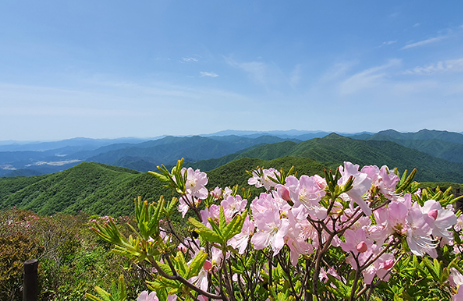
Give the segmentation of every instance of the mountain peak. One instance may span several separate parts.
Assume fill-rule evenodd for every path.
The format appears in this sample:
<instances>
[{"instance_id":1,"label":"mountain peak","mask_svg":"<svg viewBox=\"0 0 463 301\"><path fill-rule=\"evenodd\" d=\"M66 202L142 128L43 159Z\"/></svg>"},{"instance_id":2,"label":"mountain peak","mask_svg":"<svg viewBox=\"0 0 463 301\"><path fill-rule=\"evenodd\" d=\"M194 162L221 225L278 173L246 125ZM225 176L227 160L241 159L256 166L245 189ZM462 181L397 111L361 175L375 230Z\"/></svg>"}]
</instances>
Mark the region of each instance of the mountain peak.
<instances>
[{"instance_id":1,"label":"mountain peak","mask_svg":"<svg viewBox=\"0 0 463 301\"><path fill-rule=\"evenodd\" d=\"M323 138L320 139L342 139L347 138L334 132L333 132L329 134Z\"/></svg>"},{"instance_id":2,"label":"mountain peak","mask_svg":"<svg viewBox=\"0 0 463 301\"><path fill-rule=\"evenodd\" d=\"M393 129L386 129L388 130L379 131L378 134L389 134L387 135L394 134L399 134L401 133Z\"/></svg>"}]
</instances>

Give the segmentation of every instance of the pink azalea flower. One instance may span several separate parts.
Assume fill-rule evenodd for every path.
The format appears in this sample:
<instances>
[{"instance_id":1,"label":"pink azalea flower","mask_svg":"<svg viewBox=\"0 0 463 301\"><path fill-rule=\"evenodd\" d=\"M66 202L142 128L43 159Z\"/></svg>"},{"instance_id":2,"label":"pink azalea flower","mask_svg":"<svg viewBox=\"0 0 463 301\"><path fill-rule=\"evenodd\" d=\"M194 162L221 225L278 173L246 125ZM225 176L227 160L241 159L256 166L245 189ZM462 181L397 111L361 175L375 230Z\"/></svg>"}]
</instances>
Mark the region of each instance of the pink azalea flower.
<instances>
[{"instance_id":1,"label":"pink azalea flower","mask_svg":"<svg viewBox=\"0 0 463 301\"><path fill-rule=\"evenodd\" d=\"M182 199L184 198L180 198L179 200L178 211L182 213L182 218L184 218L186 214L189 209L189 207L187 203Z\"/></svg>"},{"instance_id":2,"label":"pink azalea flower","mask_svg":"<svg viewBox=\"0 0 463 301\"><path fill-rule=\"evenodd\" d=\"M430 237L432 230L429 225L429 221L430 217L426 214L423 214L420 207L418 203L415 203L409 211L407 218L408 225L407 230L407 242L409 247L413 254L419 256L423 256L427 249L432 249L437 246L435 242Z\"/></svg>"},{"instance_id":3,"label":"pink azalea flower","mask_svg":"<svg viewBox=\"0 0 463 301\"><path fill-rule=\"evenodd\" d=\"M233 190L228 187L226 187L223 192L223 197L225 200L228 196L232 195L233 191Z\"/></svg>"},{"instance_id":4,"label":"pink azalea flower","mask_svg":"<svg viewBox=\"0 0 463 301\"><path fill-rule=\"evenodd\" d=\"M457 287L463 284L463 276L457 269L453 268L450 269L449 281L451 286L456 287Z\"/></svg>"},{"instance_id":5,"label":"pink azalea flower","mask_svg":"<svg viewBox=\"0 0 463 301\"><path fill-rule=\"evenodd\" d=\"M280 208L279 210L279 205L272 196L271 194L263 193L261 193L258 199L257 196L252 202L250 206L255 221L261 218L260 217L260 216L269 214L268 213L268 211L274 211L278 213L279 215Z\"/></svg>"},{"instance_id":6,"label":"pink azalea flower","mask_svg":"<svg viewBox=\"0 0 463 301\"><path fill-rule=\"evenodd\" d=\"M249 215L247 215L242 228L241 233L238 234L233 237L228 241L228 245L232 246L233 248L238 249L238 253L243 255L245 251L247 246L248 242L250 236L253 235L255 227L253 221L250 220Z\"/></svg>"},{"instance_id":7,"label":"pink azalea flower","mask_svg":"<svg viewBox=\"0 0 463 301\"><path fill-rule=\"evenodd\" d=\"M235 214L241 214L246 209L247 201L246 199L243 200L241 196L237 195L236 197L230 196L229 196L220 203L223 207L227 223L229 223L233 218Z\"/></svg>"},{"instance_id":8,"label":"pink azalea flower","mask_svg":"<svg viewBox=\"0 0 463 301\"><path fill-rule=\"evenodd\" d=\"M463 301L463 289L458 288L458 290L457 294L452 296L452 301Z\"/></svg>"},{"instance_id":9,"label":"pink azalea flower","mask_svg":"<svg viewBox=\"0 0 463 301\"><path fill-rule=\"evenodd\" d=\"M391 225L389 221L389 208L383 207L373 212L375 218L376 224L368 227L367 229L369 237L379 243L383 242L393 233Z\"/></svg>"},{"instance_id":10,"label":"pink azalea flower","mask_svg":"<svg viewBox=\"0 0 463 301\"><path fill-rule=\"evenodd\" d=\"M263 187L268 191L269 191L271 187L275 187L277 184L272 180L268 177L276 178L276 175L280 176L280 174L276 169L272 168L268 169L264 169L262 170L262 174L260 177L257 173L257 171L253 171L253 177L248 180L248 185L253 185L258 188Z\"/></svg>"},{"instance_id":11,"label":"pink azalea flower","mask_svg":"<svg viewBox=\"0 0 463 301\"><path fill-rule=\"evenodd\" d=\"M461 231L463 228L463 215L460 215L457 219L456 224L454 226L455 231Z\"/></svg>"},{"instance_id":12,"label":"pink azalea flower","mask_svg":"<svg viewBox=\"0 0 463 301\"><path fill-rule=\"evenodd\" d=\"M255 220L255 224L258 230L254 235L251 240L251 242L257 250L263 249L271 245L274 255L278 254L281 249L285 243L284 238L287 233L289 227L289 223L287 219L280 219L280 215L278 211L269 210L263 215L254 216Z\"/></svg>"},{"instance_id":13,"label":"pink azalea flower","mask_svg":"<svg viewBox=\"0 0 463 301\"><path fill-rule=\"evenodd\" d=\"M400 179L397 175L392 172L390 172L387 166L382 166L379 172L380 179L377 181L380 182L376 185L380 188L381 193L387 197L388 199L392 200L395 194L396 186Z\"/></svg>"},{"instance_id":14,"label":"pink azalea flower","mask_svg":"<svg viewBox=\"0 0 463 301\"><path fill-rule=\"evenodd\" d=\"M428 222L432 230L432 235L439 237L443 237L449 241L453 239L453 233L447 230L457 223L457 218L452 210L443 209L439 202L432 200L427 200L421 208L422 213L429 216Z\"/></svg>"},{"instance_id":15,"label":"pink azalea flower","mask_svg":"<svg viewBox=\"0 0 463 301\"><path fill-rule=\"evenodd\" d=\"M195 197L201 199L206 199L208 195L208 191L205 187L208 182L206 173L202 172L198 169L194 170L191 168L182 168L182 176L187 171L187 178L185 183L185 187L187 194L193 195Z\"/></svg>"},{"instance_id":16,"label":"pink azalea flower","mask_svg":"<svg viewBox=\"0 0 463 301\"><path fill-rule=\"evenodd\" d=\"M189 282L200 288L201 290L206 291L207 291L208 285L208 276L207 278L208 272L203 268L202 267L198 275L191 278L187 281Z\"/></svg>"},{"instance_id":17,"label":"pink azalea flower","mask_svg":"<svg viewBox=\"0 0 463 301\"><path fill-rule=\"evenodd\" d=\"M345 193L361 208L361 209L367 216L371 215L372 211L367 202L363 199L363 195L371 188L372 182L367 173L360 172L358 169L360 165L354 165L349 162L344 162L344 168L340 165L339 170L342 176L338 181L338 185L345 185L352 175L354 179L352 189Z\"/></svg>"},{"instance_id":18,"label":"pink azalea flower","mask_svg":"<svg viewBox=\"0 0 463 301\"><path fill-rule=\"evenodd\" d=\"M219 199L223 192L221 188L219 187L217 187L212 191L210 193L213 197L215 200Z\"/></svg>"},{"instance_id":19,"label":"pink azalea flower","mask_svg":"<svg viewBox=\"0 0 463 301\"><path fill-rule=\"evenodd\" d=\"M159 301L158 296L157 298L156 292L154 292L148 293L148 291L144 291L142 292L141 292L137 299L137 301Z\"/></svg>"},{"instance_id":20,"label":"pink azalea flower","mask_svg":"<svg viewBox=\"0 0 463 301\"><path fill-rule=\"evenodd\" d=\"M211 262L212 266L217 267L218 267L221 265L223 258L223 254L221 250L217 248L213 247L212 247L211 251L212 259L211 257Z\"/></svg>"},{"instance_id":21,"label":"pink azalea flower","mask_svg":"<svg viewBox=\"0 0 463 301\"><path fill-rule=\"evenodd\" d=\"M290 196L294 203L294 207L298 207L302 205L307 208L309 213L313 216L318 219L324 219L327 215L327 209L320 205L320 200L325 194L324 188L322 189L320 188L325 186L318 176L309 177L304 175L298 180L295 176L290 176L286 178L286 186L289 190Z\"/></svg>"},{"instance_id":22,"label":"pink azalea flower","mask_svg":"<svg viewBox=\"0 0 463 301\"><path fill-rule=\"evenodd\" d=\"M344 234L345 242L341 242L341 247L345 252L350 253L354 253L352 254L357 255L360 253L365 253L373 244L372 240L367 239L365 230L362 228L358 228L360 229L354 230L350 229L346 230Z\"/></svg>"},{"instance_id":23,"label":"pink azalea flower","mask_svg":"<svg viewBox=\"0 0 463 301\"><path fill-rule=\"evenodd\" d=\"M313 246L306 241L305 233L302 230L304 226L303 221L307 222L307 219L303 219L301 224L295 215L294 215L292 210L290 210L287 215L288 215L289 226L288 233L286 237L286 243L290 249L290 258L292 265L296 266L298 262L299 256L303 254L309 254L313 253Z\"/></svg>"},{"instance_id":24,"label":"pink azalea flower","mask_svg":"<svg viewBox=\"0 0 463 301\"><path fill-rule=\"evenodd\" d=\"M394 266L395 260L393 254L389 253L384 253L372 264L363 271L364 280L366 284L371 284L375 276L385 281L386 281L390 278L390 274L388 274L389 270ZM374 256L382 250L374 248L376 249L373 252Z\"/></svg>"}]
</instances>

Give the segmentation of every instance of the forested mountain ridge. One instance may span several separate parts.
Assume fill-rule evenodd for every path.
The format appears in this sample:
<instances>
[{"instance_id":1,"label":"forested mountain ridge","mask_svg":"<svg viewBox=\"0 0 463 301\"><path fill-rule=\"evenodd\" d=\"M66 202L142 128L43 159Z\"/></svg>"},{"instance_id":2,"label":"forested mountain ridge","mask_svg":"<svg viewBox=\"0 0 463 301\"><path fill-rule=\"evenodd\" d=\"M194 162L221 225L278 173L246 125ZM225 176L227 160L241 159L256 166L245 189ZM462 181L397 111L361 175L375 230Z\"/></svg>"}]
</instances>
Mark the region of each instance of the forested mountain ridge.
<instances>
[{"instance_id":1,"label":"forested mountain ridge","mask_svg":"<svg viewBox=\"0 0 463 301\"><path fill-rule=\"evenodd\" d=\"M72 168L55 174L24 178L0 178L0 208L9 208L14 206L47 215L59 212L75 213L81 210L93 214L110 214L115 216L132 212L133 208L133 199L140 195L145 199L153 201L166 192L157 179L151 175L123 168L94 163L82 163ZM17 189L9 189L9 193L4 191L18 180ZM25 184L25 178L32 182Z\"/></svg>"},{"instance_id":2,"label":"forested mountain ridge","mask_svg":"<svg viewBox=\"0 0 463 301\"><path fill-rule=\"evenodd\" d=\"M167 136L159 139L141 142L134 139L115 139L119 143L105 144L110 142L88 139L70 139L59 142L25 145L25 149L37 147L63 146L55 149L28 151L0 151L0 176L9 176L47 174L62 171L83 162L96 162L135 169L144 172L159 164L174 164L178 158L185 157L192 162L205 159L216 158L257 145L280 142L290 139L271 136L262 135L254 138L235 136L218 136L204 137L200 136L182 137ZM13 145L5 145L5 149L21 146ZM74 145L78 141L82 141L82 146ZM73 143L69 146L65 146L66 142ZM301 140L292 139L296 142ZM139 143L129 143L131 141Z\"/></svg>"},{"instance_id":3,"label":"forested mountain ridge","mask_svg":"<svg viewBox=\"0 0 463 301\"><path fill-rule=\"evenodd\" d=\"M165 188L155 177L148 173L141 173L133 170L96 163L82 163L72 168L55 174L28 177L0 178L0 209L14 207L28 209L41 214L50 215L57 212L74 213L81 211L92 214L119 216L133 214L133 200L139 196L148 201L157 201L162 194L169 200L175 194L170 190ZM318 174L323 175L324 168L336 168L338 164L333 161L342 159L342 154L328 160L332 163L325 164L303 156L310 155L310 148L300 147L301 143L283 142L281 148L292 146L291 152L299 156L287 156L269 160L265 160L257 158L241 158L230 162L208 172L209 181L208 188L212 189L218 186L222 188L237 184L245 188L251 188L255 196L260 192L246 183L249 177L245 172L259 166L267 168L273 167L277 169L283 168L287 171L294 165L299 175L305 174L310 175ZM326 148L320 145L329 144L335 148L339 145L335 140L356 140L340 137L333 136L316 142L313 148L322 158L326 158ZM398 148L397 156L405 155L399 151L404 147L391 142L375 141L368 151L362 153L367 159L363 162L351 161L363 165L374 157L374 151L370 156L366 155L376 148L387 148L391 151L390 144L394 145ZM417 155L415 150L408 149L412 155ZM272 157L269 153L263 152L264 156ZM387 164L392 168L398 164ZM348 158L356 159L358 154ZM463 178L460 172L456 177ZM418 169L418 177L422 171ZM449 180L449 182L462 182ZM325 149L325 153L320 152Z\"/></svg>"},{"instance_id":4,"label":"forested mountain ridge","mask_svg":"<svg viewBox=\"0 0 463 301\"><path fill-rule=\"evenodd\" d=\"M163 183L159 182L154 176L148 173L140 173L136 171L97 163L82 163L72 168L55 174L30 177L0 178L0 209L15 207L31 210L40 214L49 215L59 212L74 213L81 211L92 214L119 216L133 214L133 200L139 196L144 200L157 201L162 194L169 199L175 195L171 190L163 187ZM245 171L261 166L280 168L284 167L287 171L294 165L299 173L312 174L323 174L323 169L327 167L312 160L304 158L280 158L272 161L267 161L259 159L243 159L232 162L209 172L209 180L208 188L212 189L218 186L223 188L237 184L247 188L251 188L247 183L248 176Z\"/></svg>"},{"instance_id":5,"label":"forested mountain ridge","mask_svg":"<svg viewBox=\"0 0 463 301\"><path fill-rule=\"evenodd\" d=\"M102 153L96 156L86 159L91 162L97 162L107 164L113 164L126 157L131 157L137 160L142 160L156 165L165 164L174 164L178 159L183 157L191 161L195 161L221 157L230 154L234 153L245 148L263 144L275 143L284 141L284 139L272 136L262 136L253 139L249 138L235 136L219 137L208 137L195 136L191 137L166 137L159 140L142 143L136 146L121 149Z\"/></svg>"},{"instance_id":6,"label":"forested mountain ridge","mask_svg":"<svg viewBox=\"0 0 463 301\"><path fill-rule=\"evenodd\" d=\"M309 158L331 167L335 167L346 161L361 165L386 165L392 168L396 167L401 171L406 170L418 169L417 180L431 182L452 182L463 183L463 164L459 163L454 163L433 157L427 154L389 141L360 140L344 137L333 133L323 138L318 138L297 143L289 141L270 145L265 145L257 147L247 151L227 156L219 159L202 161L190 165L194 167L206 170L210 170L231 161L241 158L257 158L267 160L275 159L279 157L288 156Z\"/></svg>"},{"instance_id":7,"label":"forested mountain ridge","mask_svg":"<svg viewBox=\"0 0 463 301\"><path fill-rule=\"evenodd\" d=\"M246 153L260 145L277 143L285 141L300 142L315 138L323 138L329 133L318 131L313 132L292 130L288 131L254 132L250 131L226 131L219 133L206 135L177 137L173 136L164 136L148 140L133 138L109 139L96 139L78 138L52 142L22 144L0 145L0 176L28 176L58 172L69 168L83 162L96 162L129 168L145 172L160 164L174 164L178 158L183 157L192 164L202 160L214 159L208 162L206 167L210 170L234 159L242 157L241 153ZM390 141L428 154L434 157L453 162L463 163L463 135L459 133L431 130L422 130L415 133L401 133L394 130L388 130L375 133L364 132L356 134L341 134L341 136L362 140ZM284 146L274 145L270 151L257 157L268 159L289 155ZM330 158L317 158L324 161ZM334 161L339 164L339 159Z\"/></svg>"},{"instance_id":8,"label":"forested mountain ridge","mask_svg":"<svg viewBox=\"0 0 463 301\"><path fill-rule=\"evenodd\" d=\"M352 136L352 138L363 140L367 140L390 141L395 142L406 147L415 149L428 154L434 157L443 159L449 161L463 163L463 135L456 133L444 131L424 130L414 133L401 133L394 130L385 130L372 135L364 135Z\"/></svg>"}]
</instances>

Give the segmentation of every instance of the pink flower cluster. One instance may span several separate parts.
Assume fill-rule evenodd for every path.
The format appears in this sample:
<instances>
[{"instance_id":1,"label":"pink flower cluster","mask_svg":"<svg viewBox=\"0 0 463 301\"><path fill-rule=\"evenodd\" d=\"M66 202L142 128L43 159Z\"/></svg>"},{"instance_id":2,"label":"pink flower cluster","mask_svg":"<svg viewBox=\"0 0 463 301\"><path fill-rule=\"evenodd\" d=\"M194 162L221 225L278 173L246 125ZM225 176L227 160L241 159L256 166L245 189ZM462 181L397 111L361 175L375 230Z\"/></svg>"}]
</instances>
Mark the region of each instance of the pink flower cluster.
<instances>
[{"instance_id":1,"label":"pink flower cluster","mask_svg":"<svg viewBox=\"0 0 463 301\"><path fill-rule=\"evenodd\" d=\"M379 278L387 278L387 273L392 267L395 261L395 254L390 253L393 248L388 249L382 245L392 246L405 239L412 253L422 257L426 252L433 257L438 256L435 249L439 240L448 243L452 241L452 234L448 231L457 221L452 207L444 208L436 200L428 200L421 206L418 202L414 202L410 194L400 195L395 193L396 186L400 179L386 167L366 166L359 170L359 166L346 162L339 169L341 176L337 183L341 188L352 178L352 188L341 194L336 202L330 206L322 201L326 193L326 180L316 175L311 177L303 175L298 179L293 176L287 177L285 185L277 184L266 184L265 189L276 188L267 193L263 193L251 203L252 217L247 223L255 225L255 229L243 228L242 237L249 237L254 232L250 240L256 250L270 247L275 255L286 245L291 249L291 262L296 265L300 255L311 253L328 239L330 233L337 233L330 242L333 247L340 247L349 254L348 261L354 269L362 268L366 284L371 282L376 274ZM376 195L371 195L372 191L379 191L388 201L375 209L371 203ZM255 176L248 181L258 187L264 186L265 176L259 177ZM263 175L273 174L274 170L264 170ZM349 203L347 210L342 203ZM371 216L375 217L373 222Z\"/></svg>"},{"instance_id":2,"label":"pink flower cluster","mask_svg":"<svg viewBox=\"0 0 463 301\"><path fill-rule=\"evenodd\" d=\"M202 172L198 169L194 170L191 168L184 168L180 171L182 175L187 174L185 185L185 189L186 195L180 198L179 203L178 210L182 213L182 217L185 217L186 212L193 206L197 207L201 201L208 197L208 191L206 187L208 180L206 173Z\"/></svg>"},{"instance_id":3,"label":"pink flower cluster","mask_svg":"<svg viewBox=\"0 0 463 301\"><path fill-rule=\"evenodd\" d=\"M331 246L348 253L347 260L354 270L361 271L365 284L371 284L376 276L381 280L388 280L392 269L396 262L402 242L406 242L411 252L419 257L428 254L432 257L437 257L436 247L440 244L453 244L453 235L449 230L456 224L455 230L463 230L463 218L457 218L451 205L444 208L437 200L420 201L418 195L396 193L396 187L400 179L386 167L366 166L362 168L349 162L338 168L340 176L337 180L336 195L333 199L334 190L330 190L327 181L318 175L301 177L289 176L285 178L285 184L277 183L272 179L281 176L275 169L263 169L253 172L248 183L257 187L264 187L267 191L261 194L249 204L250 214L247 215L240 233L229 240L228 245L237 250L237 254L244 254L250 245L256 250L268 249L275 257L284 247L288 248L292 265L297 266L301 256L311 254L317 249L326 249L325 246ZM219 223L221 206L228 224L236 215L243 214L249 202L238 195L234 196L229 188L223 190L217 187L211 193L212 199L221 200L220 205L213 204L200 211L202 223L213 230L211 223ZM198 208L199 201L208 198L206 174L190 168L181 170L187 174L185 186L187 195L180 200L179 209L184 216L189 208ZM200 273L189 281L204 290L208 287L208 273L219 267L224 259L222 251L212 246L211 254ZM188 239L178 248L194 257L201 249L199 240ZM328 267L328 272L321 268L319 275L320 280L327 281L329 275L341 279L334 269ZM224 256L232 256L229 251Z\"/></svg>"}]
</instances>

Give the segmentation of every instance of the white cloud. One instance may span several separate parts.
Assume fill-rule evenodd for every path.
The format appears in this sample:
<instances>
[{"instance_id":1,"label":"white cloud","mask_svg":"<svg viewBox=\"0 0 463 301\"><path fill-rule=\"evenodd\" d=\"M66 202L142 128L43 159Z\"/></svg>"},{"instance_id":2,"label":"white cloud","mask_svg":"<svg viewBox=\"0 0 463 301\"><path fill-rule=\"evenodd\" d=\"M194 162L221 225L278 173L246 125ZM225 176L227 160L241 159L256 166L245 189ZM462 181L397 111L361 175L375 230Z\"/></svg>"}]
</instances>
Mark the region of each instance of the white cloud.
<instances>
[{"instance_id":1,"label":"white cloud","mask_svg":"<svg viewBox=\"0 0 463 301\"><path fill-rule=\"evenodd\" d=\"M397 59L391 59L387 64L367 69L352 76L343 81L340 86L340 93L345 95L357 92L357 91L372 87L378 84L387 74L387 73L383 71L389 68L399 66L401 63L401 61Z\"/></svg>"},{"instance_id":2,"label":"white cloud","mask_svg":"<svg viewBox=\"0 0 463 301\"><path fill-rule=\"evenodd\" d=\"M402 49L407 49L421 46L429 44L438 42L448 37L444 36L439 36L437 37L429 38L429 39L413 43L408 44L401 48Z\"/></svg>"},{"instance_id":3,"label":"white cloud","mask_svg":"<svg viewBox=\"0 0 463 301\"><path fill-rule=\"evenodd\" d=\"M421 25L420 23L415 23L413 26L413 27L417 27Z\"/></svg>"},{"instance_id":4,"label":"white cloud","mask_svg":"<svg viewBox=\"0 0 463 301\"><path fill-rule=\"evenodd\" d=\"M201 71L200 74L201 77L212 77L214 78L219 76L216 73L212 72L205 72Z\"/></svg>"},{"instance_id":5,"label":"white cloud","mask_svg":"<svg viewBox=\"0 0 463 301\"><path fill-rule=\"evenodd\" d=\"M427 66L422 67L418 66L412 69L408 70L405 71L404 74L408 74L427 75L436 73L453 72L463 72L463 58L458 59L444 61L440 61L434 64L431 64Z\"/></svg>"},{"instance_id":6,"label":"white cloud","mask_svg":"<svg viewBox=\"0 0 463 301\"><path fill-rule=\"evenodd\" d=\"M182 58L182 61L185 62L198 62L198 59L191 57L187 58Z\"/></svg>"}]
</instances>

